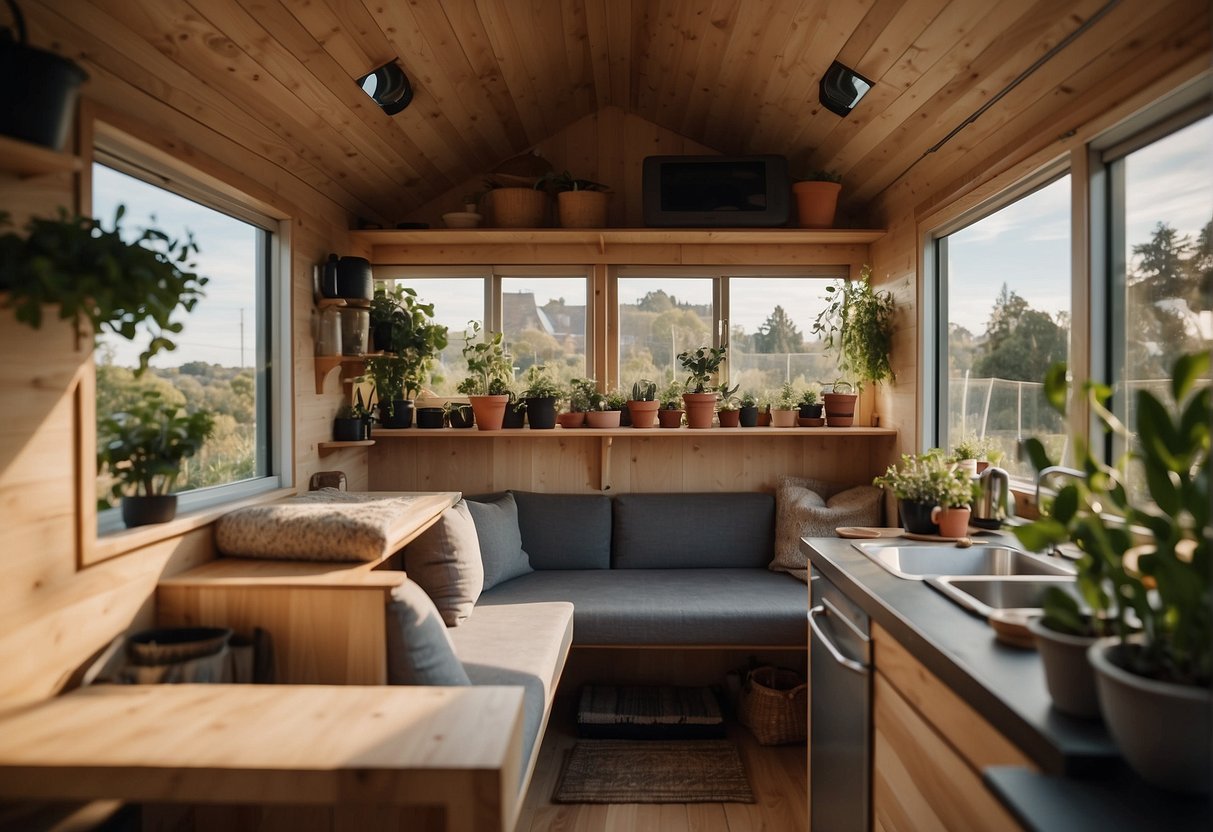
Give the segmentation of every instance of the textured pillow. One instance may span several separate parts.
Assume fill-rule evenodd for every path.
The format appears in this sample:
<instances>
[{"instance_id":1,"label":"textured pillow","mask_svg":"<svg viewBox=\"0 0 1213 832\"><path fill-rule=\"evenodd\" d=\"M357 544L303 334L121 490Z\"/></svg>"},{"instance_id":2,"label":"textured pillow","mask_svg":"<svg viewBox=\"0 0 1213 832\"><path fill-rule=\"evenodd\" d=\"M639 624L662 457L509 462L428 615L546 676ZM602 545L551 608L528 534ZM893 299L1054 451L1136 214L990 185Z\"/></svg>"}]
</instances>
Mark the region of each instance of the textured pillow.
<instances>
[{"instance_id":1,"label":"textured pillow","mask_svg":"<svg viewBox=\"0 0 1213 832\"><path fill-rule=\"evenodd\" d=\"M416 583L407 580L393 590L387 606L387 621L386 626L388 683L395 685L470 685L470 681L462 664L456 656L446 627L432 601Z\"/></svg>"},{"instance_id":2,"label":"textured pillow","mask_svg":"<svg viewBox=\"0 0 1213 832\"><path fill-rule=\"evenodd\" d=\"M416 498L371 496L326 488L289 498L280 502L237 509L220 517L215 526L215 540L218 550L225 555L239 557L346 562L379 560L392 553L393 530L402 519L407 517Z\"/></svg>"},{"instance_id":3,"label":"textured pillow","mask_svg":"<svg viewBox=\"0 0 1213 832\"><path fill-rule=\"evenodd\" d=\"M779 482L776 493L776 531L775 556L769 566L770 570L787 572L803 580L808 581L808 564L806 555L801 551L800 542L801 537L835 536L835 528L842 526L870 526L879 524L881 490L873 486L846 487L818 480L784 476Z\"/></svg>"},{"instance_id":4,"label":"textured pillow","mask_svg":"<svg viewBox=\"0 0 1213 832\"><path fill-rule=\"evenodd\" d=\"M405 570L409 577L424 589L439 611L447 626L456 626L469 617L484 584L484 569L476 528L466 502L461 500L454 506L445 510L437 522L406 547L404 554Z\"/></svg>"},{"instance_id":5,"label":"textured pillow","mask_svg":"<svg viewBox=\"0 0 1213 832\"><path fill-rule=\"evenodd\" d=\"M484 570L483 591L487 591L498 584L533 571L528 555L522 548L516 500L508 493L490 502L467 501L478 536Z\"/></svg>"}]
</instances>

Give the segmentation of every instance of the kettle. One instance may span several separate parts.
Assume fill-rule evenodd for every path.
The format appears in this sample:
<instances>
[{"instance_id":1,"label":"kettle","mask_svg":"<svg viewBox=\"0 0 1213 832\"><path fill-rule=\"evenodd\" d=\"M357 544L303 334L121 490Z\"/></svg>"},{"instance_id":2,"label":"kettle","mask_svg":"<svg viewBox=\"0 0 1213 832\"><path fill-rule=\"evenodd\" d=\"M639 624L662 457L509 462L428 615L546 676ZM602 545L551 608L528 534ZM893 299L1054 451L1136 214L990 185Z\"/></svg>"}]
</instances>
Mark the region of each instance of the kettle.
<instances>
[{"instance_id":1,"label":"kettle","mask_svg":"<svg viewBox=\"0 0 1213 832\"><path fill-rule=\"evenodd\" d=\"M1003 520L1014 515L1013 503L1010 498L1010 485L1008 473L1001 468L989 466L978 476L979 494L974 504L970 523L983 529L998 529Z\"/></svg>"},{"instance_id":2,"label":"kettle","mask_svg":"<svg viewBox=\"0 0 1213 832\"><path fill-rule=\"evenodd\" d=\"M322 295L327 298L337 298L371 300L373 296L373 282L371 264L366 258L354 256L343 256L339 258L337 254L330 254L322 270L320 290Z\"/></svg>"}]
</instances>

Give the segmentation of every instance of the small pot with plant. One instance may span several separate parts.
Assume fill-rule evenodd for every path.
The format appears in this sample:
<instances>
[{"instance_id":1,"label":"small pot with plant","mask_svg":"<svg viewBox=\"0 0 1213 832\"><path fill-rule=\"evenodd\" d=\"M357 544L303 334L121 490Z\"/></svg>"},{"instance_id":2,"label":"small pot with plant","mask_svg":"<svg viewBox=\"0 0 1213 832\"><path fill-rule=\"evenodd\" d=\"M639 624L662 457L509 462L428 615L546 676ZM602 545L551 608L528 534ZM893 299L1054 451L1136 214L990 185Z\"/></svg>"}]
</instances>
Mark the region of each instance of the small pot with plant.
<instances>
[{"instance_id":1,"label":"small pot with plant","mask_svg":"<svg viewBox=\"0 0 1213 832\"><path fill-rule=\"evenodd\" d=\"M584 426L586 422L586 413L591 409L594 399L598 394L596 380L584 378L575 378L570 380L568 398L569 408L567 412L559 414L558 422L562 428L579 428Z\"/></svg>"},{"instance_id":2,"label":"small pot with plant","mask_svg":"<svg viewBox=\"0 0 1213 832\"><path fill-rule=\"evenodd\" d=\"M796 198L798 225L804 228L831 228L834 224L838 199L841 191L841 177L837 174L827 171L811 171L802 179L794 183L792 187L793 193Z\"/></svg>"},{"instance_id":3,"label":"small pot with plant","mask_svg":"<svg viewBox=\"0 0 1213 832\"><path fill-rule=\"evenodd\" d=\"M614 391L596 396L591 409L586 413L587 425L592 428L611 428L620 427L624 401L623 395Z\"/></svg>"},{"instance_id":4,"label":"small pot with plant","mask_svg":"<svg viewBox=\"0 0 1213 832\"><path fill-rule=\"evenodd\" d=\"M332 437L334 441L362 441L370 438L371 423L372 419L370 411L366 408L361 389L355 389L355 402L341 405L334 419Z\"/></svg>"},{"instance_id":5,"label":"small pot with plant","mask_svg":"<svg viewBox=\"0 0 1213 832\"><path fill-rule=\"evenodd\" d=\"M531 429L554 429L556 425L556 403L564 395L562 387L549 375L545 365L532 365L527 371L523 380L524 388L519 397L525 401L527 421Z\"/></svg>"},{"instance_id":6,"label":"small pot with plant","mask_svg":"<svg viewBox=\"0 0 1213 832\"><path fill-rule=\"evenodd\" d=\"M820 385L812 382L803 392L798 403L798 423L803 427L819 427L825 424L822 416L824 404L819 400L820 392Z\"/></svg>"},{"instance_id":7,"label":"small pot with plant","mask_svg":"<svg viewBox=\"0 0 1213 832\"><path fill-rule=\"evenodd\" d=\"M182 469L182 461L195 455L214 432L214 418L209 411L199 410L187 415L180 406L166 401L158 391L145 390L138 401L126 410L98 420L98 466L108 471L115 481L111 488L112 496L121 498L123 520L127 527L166 522L176 516L177 496L172 492Z\"/></svg>"},{"instance_id":8,"label":"small pot with plant","mask_svg":"<svg viewBox=\"0 0 1213 832\"><path fill-rule=\"evenodd\" d=\"M875 384L896 379L890 362L895 306L891 291L875 291L871 284L871 269L865 265L858 280L846 281L841 286L827 285L825 298L826 304L815 320L811 331L822 339L826 348L837 353L839 369L848 377ZM831 392L823 395L827 424L832 427L844 427L853 424L857 388L848 382L840 380L833 383Z\"/></svg>"},{"instance_id":9,"label":"small pot with plant","mask_svg":"<svg viewBox=\"0 0 1213 832\"><path fill-rule=\"evenodd\" d=\"M574 178L567 170L558 174L551 172L541 177L536 187L555 195L558 226L565 228L600 228L606 226L608 201L611 193L608 186L586 179Z\"/></svg>"},{"instance_id":10,"label":"small pot with plant","mask_svg":"<svg viewBox=\"0 0 1213 832\"><path fill-rule=\"evenodd\" d=\"M711 389L711 383L719 371L721 365L726 359L727 347L702 347L694 351L684 351L678 355L679 361L688 374L686 385L687 392L683 394L689 428L704 429L711 428L718 394L716 390Z\"/></svg>"},{"instance_id":11,"label":"small pot with plant","mask_svg":"<svg viewBox=\"0 0 1213 832\"><path fill-rule=\"evenodd\" d=\"M373 384L378 408L380 426L386 429L403 429L411 427L413 416L413 402L407 398L405 391L407 370L406 362L398 356L385 354L379 355L367 356L365 360L365 378Z\"/></svg>"},{"instance_id":12,"label":"small pot with plant","mask_svg":"<svg viewBox=\"0 0 1213 832\"><path fill-rule=\"evenodd\" d=\"M415 409L416 425L418 429L440 429L444 427L445 421L445 404L443 407L433 406L419 407Z\"/></svg>"},{"instance_id":13,"label":"small pot with plant","mask_svg":"<svg viewBox=\"0 0 1213 832\"><path fill-rule=\"evenodd\" d=\"M631 397L626 404L630 414L633 428L648 429L655 426L659 404L657 400L657 383L648 379L641 379L633 384L631 391Z\"/></svg>"},{"instance_id":14,"label":"small pot with plant","mask_svg":"<svg viewBox=\"0 0 1213 832\"><path fill-rule=\"evenodd\" d=\"M952 449L952 458L954 462L971 476L976 476L978 472L978 461L984 458L984 443L978 437L971 435L964 435L955 444Z\"/></svg>"},{"instance_id":15,"label":"small pot with plant","mask_svg":"<svg viewBox=\"0 0 1213 832\"><path fill-rule=\"evenodd\" d=\"M1115 436L1128 450L1116 466L1107 464L1091 449L1105 445L1072 436L1081 475L1065 482L1039 520L1013 530L1022 543L1035 551L1072 542L1083 553L1076 564L1080 589L1093 614L1082 618L1069 603L1054 596L1046 600L1054 614L1045 626L1087 636L1107 635L1088 647L1087 658L1095 670L1097 696L1105 724L1130 767L1149 782L1167 790L1208 793L1213 772L1213 753L1209 739L1213 724L1213 566L1210 535L1209 449L1213 418L1209 386L1210 354L1206 351L1179 357L1170 373L1170 406L1144 387L1135 394L1136 430L1131 432L1107 407L1112 389L1087 381L1086 402L1106 433ZM1065 417L1067 394L1066 369L1060 364L1047 373L1043 389L1050 406ZM1041 440L1030 438L1024 445L1038 472L1053 466ZM1133 469L1140 478L1140 492L1125 485L1125 472Z\"/></svg>"},{"instance_id":16,"label":"small pot with plant","mask_svg":"<svg viewBox=\"0 0 1213 832\"><path fill-rule=\"evenodd\" d=\"M503 335L499 331L480 338L481 328L478 322L471 320L465 334L462 353L469 374L457 387L458 392L468 395L478 429L483 431L498 430L502 428L506 407L510 400L509 385L513 377L512 360L503 347Z\"/></svg>"},{"instance_id":17,"label":"small pot with plant","mask_svg":"<svg viewBox=\"0 0 1213 832\"><path fill-rule=\"evenodd\" d=\"M799 414L799 395L790 381L783 384L777 397L771 403L771 423L773 427L796 427Z\"/></svg>"},{"instance_id":18,"label":"small pot with plant","mask_svg":"<svg viewBox=\"0 0 1213 832\"><path fill-rule=\"evenodd\" d=\"M680 405L683 403L683 397L684 387L676 380L671 380L667 386L661 390L658 396L660 407L658 413L658 420L661 428L680 428L682 424L683 411Z\"/></svg>"},{"instance_id":19,"label":"small pot with plant","mask_svg":"<svg viewBox=\"0 0 1213 832\"><path fill-rule=\"evenodd\" d=\"M469 403L448 401L443 406L442 410L446 420L452 429L466 429L474 426L474 413Z\"/></svg>"},{"instance_id":20,"label":"small pot with plant","mask_svg":"<svg viewBox=\"0 0 1213 832\"><path fill-rule=\"evenodd\" d=\"M758 426L759 410L759 398L753 393L748 391L741 396L739 403L739 423L741 427L750 428Z\"/></svg>"},{"instance_id":21,"label":"small pot with plant","mask_svg":"<svg viewBox=\"0 0 1213 832\"><path fill-rule=\"evenodd\" d=\"M735 389L727 395L722 392L722 398L718 410L717 416L720 428L735 428L740 427L740 400L734 395Z\"/></svg>"},{"instance_id":22,"label":"small pot with plant","mask_svg":"<svg viewBox=\"0 0 1213 832\"><path fill-rule=\"evenodd\" d=\"M490 226L500 228L539 228L547 225L549 198L546 191L536 188L537 177L509 176L502 174L496 174L484 180L485 194L483 201Z\"/></svg>"},{"instance_id":23,"label":"small pot with plant","mask_svg":"<svg viewBox=\"0 0 1213 832\"><path fill-rule=\"evenodd\" d=\"M899 503L899 511L904 529L911 534L941 535L935 510L942 505L954 506L967 505L965 495L972 499L974 484L966 475L957 472L940 449L933 449L921 454L913 455L903 454L898 464L889 466L884 475L874 480L874 485L889 488ZM962 537L963 533L946 537Z\"/></svg>"}]
</instances>

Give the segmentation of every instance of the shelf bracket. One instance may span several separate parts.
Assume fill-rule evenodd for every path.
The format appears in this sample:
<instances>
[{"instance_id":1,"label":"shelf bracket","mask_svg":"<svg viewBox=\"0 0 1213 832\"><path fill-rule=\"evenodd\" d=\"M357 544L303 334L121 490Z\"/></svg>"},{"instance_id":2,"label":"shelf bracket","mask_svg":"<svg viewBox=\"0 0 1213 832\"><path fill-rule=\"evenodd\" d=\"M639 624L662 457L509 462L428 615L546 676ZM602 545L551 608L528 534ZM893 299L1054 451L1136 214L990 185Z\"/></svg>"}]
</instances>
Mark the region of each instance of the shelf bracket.
<instances>
[{"instance_id":1,"label":"shelf bracket","mask_svg":"<svg viewBox=\"0 0 1213 832\"><path fill-rule=\"evenodd\" d=\"M613 437L609 436L605 436L600 438L600 490L606 492L610 490L612 486L611 481L611 458L613 442Z\"/></svg>"}]
</instances>

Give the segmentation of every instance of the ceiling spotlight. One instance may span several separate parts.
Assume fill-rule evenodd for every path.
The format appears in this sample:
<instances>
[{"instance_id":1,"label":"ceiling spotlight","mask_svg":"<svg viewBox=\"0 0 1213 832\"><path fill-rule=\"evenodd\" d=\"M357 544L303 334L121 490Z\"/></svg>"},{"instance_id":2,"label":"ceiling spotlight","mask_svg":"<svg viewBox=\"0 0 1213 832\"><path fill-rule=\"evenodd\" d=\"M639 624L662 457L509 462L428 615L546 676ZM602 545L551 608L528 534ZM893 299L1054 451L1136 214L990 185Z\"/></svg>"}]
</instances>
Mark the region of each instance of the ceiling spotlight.
<instances>
[{"instance_id":1,"label":"ceiling spotlight","mask_svg":"<svg viewBox=\"0 0 1213 832\"><path fill-rule=\"evenodd\" d=\"M820 80L820 102L829 110L840 116L847 116L874 84L853 70L836 61L831 64Z\"/></svg>"},{"instance_id":2,"label":"ceiling spotlight","mask_svg":"<svg viewBox=\"0 0 1213 832\"><path fill-rule=\"evenodd\" d=\"M356 82L369 97L388 115L394 115L405 109L413 99L413 90L403 70L396 61L385 64L359 79Z\"/></svg>"}]
</instances>

